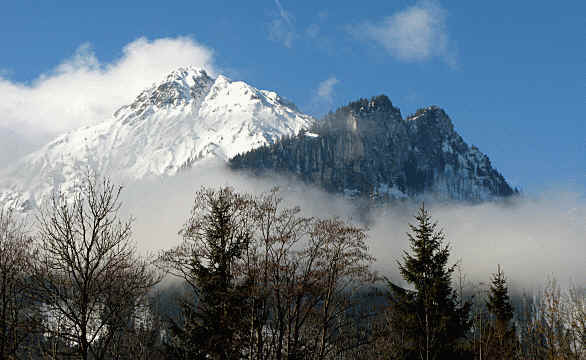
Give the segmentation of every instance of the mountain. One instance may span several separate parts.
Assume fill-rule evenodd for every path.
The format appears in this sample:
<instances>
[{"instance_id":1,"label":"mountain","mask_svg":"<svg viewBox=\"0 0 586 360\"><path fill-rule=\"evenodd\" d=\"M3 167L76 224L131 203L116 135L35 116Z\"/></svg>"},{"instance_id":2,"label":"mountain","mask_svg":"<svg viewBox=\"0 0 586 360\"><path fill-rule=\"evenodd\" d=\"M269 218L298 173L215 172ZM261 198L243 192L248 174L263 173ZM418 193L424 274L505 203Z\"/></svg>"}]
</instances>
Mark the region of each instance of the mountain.
<instances>
[{"instance_id":1,"label":"mountain","mask_svg":"<svg viewBox=\"0 0 586 360\"><path fill-rule=\"evenodd\" d=\"M403 119L400 112L385 95L368 99L360 99L329 114L308 132L303 132L274 144L267 145L236 156L230 162L232 168L249 170L257 174L272 172L291 174L308 183L316 184L330 192L380 199L421 198L430 196L436 199L478 202L513 195L516 191L512 189L501 174L492 167L489 158L473 146L469 146L455 130L450 118L441 108L433 106L418 110L415 114Z\"/></svg>"},{"instance_id":2,"label":"mountain","mask_svg":"<svg viewBox=\"0 0 586 360\"><path fill-rule=\"evenodd\" d=\"M292 174L305 182L318 185L330 192L377 199L416 198L429 195L447 200L480 201L509 196L516 193L492 166L488 158L475 147L467 145L454 129L452 122L444 110L434 106L420 110L404 120L399 111L385 95L350 103L319 121L301 113L294 104L269 91L257 89L241 81L233 81L221 75L214 78L201 69L190 67L175 70L162 80L141 92L132 103L121 107L106 121L61 135L40 149L24 157L0 173L0 206L18 206L24 209L35 207L56 188L68 194L89 169L124 181L174 175L181 170L212 159L227 161L233 169L246 169L259 174L270 172Z\"/></svg>"},{"instance_id":3,"label":"mountain","mask_svg":"<svg viewBox=\"0 0 586 360\"><path fill-rule=\"evenodd\" d=\"M89 167L101 174L108 174L131 180L175 174L182 169L204 160L218 158L225 161L238 154L260 146L271 144L281 137L296 135L301 129L310 127L314 121L310 116L302 114L292 103L282 98L274 92L257 89L241 81L233 81L221 75L214 79L202 69L190 67L175 70L164 79L141 92L131 104L123 106L115 112L112 118L93 126L85 127L58 137L37 151L21 159L14 165L0 173L0 203L9 206L33 207L58 187L66 193L72 189L77 178L84 175Z\"/></svg>"}]
</instances>

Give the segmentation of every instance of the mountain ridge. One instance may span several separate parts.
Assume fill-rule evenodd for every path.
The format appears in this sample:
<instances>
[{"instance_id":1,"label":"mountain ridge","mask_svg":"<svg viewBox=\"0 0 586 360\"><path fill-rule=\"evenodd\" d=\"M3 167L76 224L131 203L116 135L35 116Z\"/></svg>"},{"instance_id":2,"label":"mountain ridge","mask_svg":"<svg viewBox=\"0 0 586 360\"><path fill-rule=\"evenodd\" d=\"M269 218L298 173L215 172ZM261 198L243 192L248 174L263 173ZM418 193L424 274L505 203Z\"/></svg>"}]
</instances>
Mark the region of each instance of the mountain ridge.
<instances>
[{"instance_id":1,"label":"mountain ridge","mask_svg":"<svg viewBox=\"0 0 586 360\"><path fill-rule=\"evenodd\" d=\"M90 171L132 181L150 177L172 176L201 162L218 159L229 164L232 169L248 169L258 174L269 170L293 174L307 183L315 184L331 192L387 200L417 197L427 193L437 193L443 199L481 201L509 196L515 193L500 173L493 169L489 159L476 148L468 146L454 128L451 120L444 110L436 106L426 107L405 118L385 95L354 101L328 114L319 121L303 113L291 102L268 90L260 90L242 81L233 81L222 75L212 78L204 69L189 67L175 70L156 83L140 92L133 102L118 108L110 119L92 126L87 126L64 134L0 172L0 206L19 207L26 210L37 206L56 189L67 194L73 191L77 180Z\"/></svg>"},{"instance_id":2,"label":"mountain ridge","mask_svg":"<svg viewBox=\"0 0 586 360\"><path fill-rule=\"evenodd\" d=\"M172 176L182 169L198 162L216 158L226 161L237 154L274 141L283 136L296 134L303 128L310 127L314 119L300 112L275 92L257 89L241 81L233 81L221 75L214 79L203 69L191 67L177 69L169 74L162 80L143 90L132 103L119 108L110 119L95 125L81 128L59 136L38 150L24 157L0 174L0 204L28 206L37 205L53 191L58 188L67 193L72 190L78 177L84 175L88 168L100 174L115 174L124 179L136 180L151 176Z\"/></svg>"},{"instance_id":3,"label":"mountain ridge","mask_svg":"<svg viewBox=\"0 0 586 360\"><path fill-rule=\"evenodd\" d=\"M360 99L329 113L308 132L275 144L254 149L231 160L232 168L249 170L258 175L270 171L292 174L307 183L312 183L320 186L329 192L388 200L404 198L415 198L432 195L439 200L453 200L478 202L510 196L516 193L500 173L493 168L488 157L473 146L469 146L455 130L451 120L444 110L435 105L420 109L413 115L403 118L400 112L384 94L367 99Z\"/></svg>"}]
</instances>

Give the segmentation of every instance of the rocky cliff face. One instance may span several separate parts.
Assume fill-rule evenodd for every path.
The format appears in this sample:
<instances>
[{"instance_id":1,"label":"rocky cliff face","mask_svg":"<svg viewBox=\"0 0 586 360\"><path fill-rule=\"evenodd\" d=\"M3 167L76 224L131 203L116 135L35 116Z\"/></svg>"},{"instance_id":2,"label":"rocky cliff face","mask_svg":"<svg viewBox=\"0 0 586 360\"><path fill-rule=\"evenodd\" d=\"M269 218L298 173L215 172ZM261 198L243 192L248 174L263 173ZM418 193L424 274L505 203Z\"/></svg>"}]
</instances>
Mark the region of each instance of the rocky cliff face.
<instances>
[{"instance_id":1,"label":"rocky cliff face","mask_svg":"<svg viewBox=\"0 0 586 360\"><path fill-rule=\"evenodd\" d=\"M434 106L419 110L413 116L403 119L400 112L385 95L356 101L329 114L310 131L291 137L287 137L275 144L259 148L233 158L230 163L234 169L247 169L257 173L272 171L294 174L305 182L317 184L331 192L345 194L349 196L366 196L377 199L415 198L429 196L442 200L480 201L509 196L515 193L502 176L491 165L490 160L475 147L468 145L454 129L451 120L443 110Z\"/></svg>"}]
</instances>

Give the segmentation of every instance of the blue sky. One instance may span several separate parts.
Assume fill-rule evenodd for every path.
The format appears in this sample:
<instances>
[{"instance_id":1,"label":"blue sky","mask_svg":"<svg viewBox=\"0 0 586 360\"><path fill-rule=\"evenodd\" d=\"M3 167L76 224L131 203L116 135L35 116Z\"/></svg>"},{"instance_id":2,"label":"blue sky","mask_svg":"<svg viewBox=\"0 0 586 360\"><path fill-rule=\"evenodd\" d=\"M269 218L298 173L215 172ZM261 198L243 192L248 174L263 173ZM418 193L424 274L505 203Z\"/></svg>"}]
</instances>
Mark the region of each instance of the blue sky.
<instances>
[{"instance_id":1,"label":"blue sky","mask_svg":"<svg viewBox=\"0 0 586 360\"><path fill-rule=\"evenodd\" d=\"M91 70L110 80L99 83L126 89L130 98L136 96L135 87L114 80L123 70L138 79L136 89L148 85L158 71L183 60L201 61L232 78L243 80L259 88L271 89L292 100L304 111L317 116L355 99L385 93L405 116L420 107L435 104L445 109L466 141L479 147L512 184L534 193L554 187L562 187L586 193L586 118L585 113L586 3L578 1L557 2L529 1L314 1L268 0L247 2L233 1L123 1L74 2L70 1L15 1L4 3L0 18L0 94L5 100L0 106L0 130L17 132L24 141L39 141L24 128L44 128L46 133L69 129L94 121L77 115L67 122L60 123L59 97L50 100L57 103L46 108L46 97L55 97L60 85L81 94L85 92L70 84L84 83L89 88L97 87L86 76ZM129 43L140 50L151 43L150 53L138 51L150 68L120 65L129 55ZM97 94L85 108L101 108L100 102L114 102L127 97L113 97L109 93L102 99ZM22 100L18 97L30 97L25 121L14 114ZM183 45L161 48L156 39L167 39Z\"/></svg>"}]
</instances>

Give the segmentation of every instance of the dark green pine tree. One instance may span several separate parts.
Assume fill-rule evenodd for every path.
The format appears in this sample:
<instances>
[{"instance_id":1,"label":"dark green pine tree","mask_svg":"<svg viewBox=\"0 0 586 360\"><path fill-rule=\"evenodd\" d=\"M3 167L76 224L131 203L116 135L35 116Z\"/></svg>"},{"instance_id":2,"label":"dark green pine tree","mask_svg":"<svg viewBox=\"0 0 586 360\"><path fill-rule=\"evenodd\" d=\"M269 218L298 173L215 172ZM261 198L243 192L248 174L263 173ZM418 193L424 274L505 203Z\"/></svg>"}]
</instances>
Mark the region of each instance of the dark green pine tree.
<instances>
[{"instance_id":1,"label":"dark green pine tree","mask_svg":"<svg viewBox=\"0 0 586 360\"><path fill-rule=\"evenodd\" d=\"M437 229L437 223L432 222L431 215L422 204L416 216L417 226L409 224L411 231L408 235L411 253L404 251L402 262L398 262L401 275L414 290L404 289L389 282L391 292L390 319L390 335L394 353L389 355L393 358L433 360L444 359L462 359L467 357L463 349L465 338L471 324L469 320L470 304L459 299L451 284L455 265L448 266L450 251L442 231Z\"/></svg>"},{"instance_id":2,"label":"dark green pine tree","mask_svg":"<svg viewBox=\"0 0 586 360\"><path fill-rule=\"evenodd\" d=\"M515 359L518 347L518 342L514 325L511 323L514 315L513 310L508 292L508 288L504 274L499 264L497 267L497 272L493 274L489 295L486 306L492 318L487 337L488 341L486 359Z\"/></svg>"},{"instance_id":3,"label":"dark green pine tree","mask_svg":"<svg viewBox=\"0 0 586 360\"><path fill-rule=\"evenodd\" d=\"M247 282L236 279L234 266L243 254L250 241L251 235L236 217L241 199L229 189L200 194L207 203L208 212L201 221L196 222L196 230L190 229L189 224L186 230L194 232L191 236L197 237L200 242L199 248L193 253L191 266L192 278L196 286L194 296L198 300L186 299L182 304L183 324L172 323L170 327L171 339L168 348L170 358L183 359L241 359L246 341L245 318L247 303Z\"/></svg>"}]
</instances>

